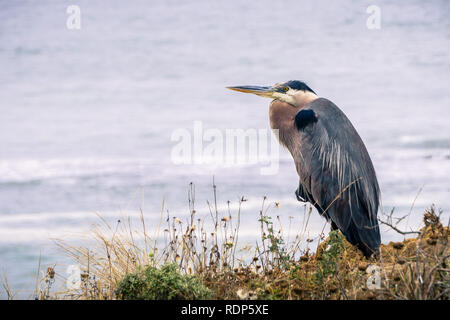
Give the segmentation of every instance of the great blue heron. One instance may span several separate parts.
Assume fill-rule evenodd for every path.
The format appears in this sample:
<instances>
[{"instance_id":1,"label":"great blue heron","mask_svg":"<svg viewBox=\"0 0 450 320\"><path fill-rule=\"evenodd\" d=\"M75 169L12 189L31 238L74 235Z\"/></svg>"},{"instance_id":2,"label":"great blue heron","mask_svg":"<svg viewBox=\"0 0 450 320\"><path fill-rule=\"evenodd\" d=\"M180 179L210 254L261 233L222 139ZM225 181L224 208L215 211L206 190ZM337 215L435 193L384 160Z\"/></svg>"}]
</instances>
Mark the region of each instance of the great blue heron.
<instances>
[{"instance_id":1,"label":"great blue heron","mask_svg":"<svg viewBox=\"0 0 450 320\"><path fill-rule=\"evenodd\" d=\"M278 129L280 143L288 149L293 157L300 180L299 186L295 193L299 201L309 202L330 222L333 230L338 229L343 233L349 242L357 246L367 258L378 251L380 244L380 233L377 218L377 213L380 200L380 192L374 168L366 148L359 135L347 117L333 102L319 96L304 82L294 80L268 87L254 86L243 86L227 87L230 89L273 99L269 111L271 129Z\"/></svg>"}]
</instances>

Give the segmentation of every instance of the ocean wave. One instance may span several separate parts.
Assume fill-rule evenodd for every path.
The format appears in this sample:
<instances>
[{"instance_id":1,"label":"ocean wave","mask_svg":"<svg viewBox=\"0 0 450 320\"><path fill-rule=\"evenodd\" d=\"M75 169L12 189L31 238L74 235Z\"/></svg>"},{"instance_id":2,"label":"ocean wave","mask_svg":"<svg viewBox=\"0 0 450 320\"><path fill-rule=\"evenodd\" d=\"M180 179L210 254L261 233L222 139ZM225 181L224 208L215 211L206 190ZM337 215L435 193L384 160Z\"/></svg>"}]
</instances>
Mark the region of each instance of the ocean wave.
<instances>
[{"instance_id":1,"label":"ocean wave","mask_svg":"<svg viewBox=\"0 0 450 320\"><path fill-rule=\"evenodd\" d=\"M418 136L409 136L405 135L400 137L399 141L402 146L406 148L423 149L450 149L450 139L446 138L430 138Z\"/></svg>"},{"instance_id":2,"label":"ocean wave","mask_svg":"<svg viewBox=\"0 0 450 320\"><path fill-rule=\"evenodd\" d=\"M165 177L185 175L187 170L192 175L198 175L203 176L208 175L212 176L216 170L220 169L243 170L250 168L258 169L269 166L266 162L270 162L270 159L263 159L264 163L248 164L226 164L226 163L215 165L193 164L167 165L167 163L147 159L133 158L72 158L70 159L32 159L0 160L0 185L17 184L38 184L44 181L56 180L61 184L70 184L75 183L80 179L87 179L96 177L117 176L127 176L136 177L142 175L156 177L155 179L162 179ZM290 159L280 158L280 164L290 163ZM214 158L207 161L214 162Z\"/></svg>"},{"instance_id":3,"label":"ocean wave","mask_svg":"<svg viewBox=\"0 0 450 320\"><path fill-rule=\"evenodd\" d=\"M0 160L0 184L11 183L36 183L43 180L54 179L62 179L124 173L130 173L135 172L144 166L151 166L152 162L148 160L138 159L116 159L81 158L77 159L30 159L8 160Z\"/></svg>"}]
</instances>

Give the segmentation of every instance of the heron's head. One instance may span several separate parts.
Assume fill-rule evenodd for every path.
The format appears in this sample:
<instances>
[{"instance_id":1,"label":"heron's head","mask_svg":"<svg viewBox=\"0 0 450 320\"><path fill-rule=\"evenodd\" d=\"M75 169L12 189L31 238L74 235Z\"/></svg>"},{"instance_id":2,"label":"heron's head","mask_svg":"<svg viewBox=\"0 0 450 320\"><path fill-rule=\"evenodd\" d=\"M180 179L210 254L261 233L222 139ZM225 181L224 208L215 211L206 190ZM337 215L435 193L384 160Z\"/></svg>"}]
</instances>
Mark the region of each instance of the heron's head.
<instances>
[{"instance_id":1,"label":"heron's head","mask_svg":"<svg viewBox=\"0 0 450 320\"><path fill-rule=\"evenodd\" d=\"M278 83L273 86L240 86L226 87L229 89L241 92L248 93L252 93L257 95L263 97L269 98L286 102L294 106L298 106L302 104L308 100L308 102L317 98L317 96L313 90L305 83L301 81L296 80L293 80L282 83Z\"/></svg>"}]
</instances>

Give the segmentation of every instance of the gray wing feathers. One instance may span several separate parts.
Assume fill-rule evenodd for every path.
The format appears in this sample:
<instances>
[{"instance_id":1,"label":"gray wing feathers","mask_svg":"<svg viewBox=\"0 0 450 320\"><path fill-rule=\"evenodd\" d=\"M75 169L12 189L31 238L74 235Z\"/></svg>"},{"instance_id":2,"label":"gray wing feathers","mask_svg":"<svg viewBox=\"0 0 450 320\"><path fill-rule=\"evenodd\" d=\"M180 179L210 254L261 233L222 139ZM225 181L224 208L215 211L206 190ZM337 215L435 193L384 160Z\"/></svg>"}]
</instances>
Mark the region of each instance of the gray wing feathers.
<instances>
[{"instance_id":1,"label":"gray wing feathers","mask_svg":"<svg viewBox=\"0 0 450 320\"><path fill-rule=\"evenodd\" d=\"M302 185L312 196L317 205L324 211L324 215L333 221L343 233L352 232L361 239L355 241L370 242L370 247L376 246L380 243L377 214L380 198L380 192L372 162L361 139L351 123L341 110L328 99L319 98L306 107L314 111L319 120L298 133L301 141L300 146L297 150L300 161L296 163Z\"/></svg>"}]
</instances>

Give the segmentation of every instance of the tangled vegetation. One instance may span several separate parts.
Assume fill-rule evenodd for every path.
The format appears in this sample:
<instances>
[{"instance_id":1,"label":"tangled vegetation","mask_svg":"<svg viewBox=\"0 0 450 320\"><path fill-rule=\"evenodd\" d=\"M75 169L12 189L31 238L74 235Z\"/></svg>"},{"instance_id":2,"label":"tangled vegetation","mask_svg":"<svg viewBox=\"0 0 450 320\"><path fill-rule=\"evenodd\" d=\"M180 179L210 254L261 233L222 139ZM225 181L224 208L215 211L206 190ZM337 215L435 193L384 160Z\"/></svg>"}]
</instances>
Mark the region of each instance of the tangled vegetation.
<instances>
[{"instance_id":1,"label":"tangled vegetation","mask_svg":"<svg viewBox=\"0 0 450 320\"><path fill-rule=\"evenodd\" d=\"M290 241L284 238L282 230L275 228L272 217L268 213L268 200L264 197L259 214L260 238L249 252L251 257L242 257L237 255L241 205L248 200L240 198L238 212L222 214L217 210L216 189L214 185L214 203L209 203L211 222L209 230L203 220L196 218L195 201L195 187L191 184L189 192L190 215L187 224L161 210L161 234L148 234L143 213L141 217L141 230L131 230L132 226L120 222L113 228L104 220L103 229L99 228L92 232L98 246L90 249L70 246L61 241L57 242L72 259L81 265L81 285L76 289L51 293L51 276L47 273L35 296L40 299L364 299L449 299L450 279L448 242L449 238L449 226L443 226L440 220L441 213L432 207L424 213L423 226L420 230L403 232L397 228L391 213L382 224L390 226L398 232L415 236L401 241L381 245L379 257L368 260L337 231L331 231L326 239L323 234L318 235L319 243L316 250L310 250L305 244L313 241L302 232ZM157 243L160 238L165 239L163 243ZM56 272L50 267L54 279ZM312 208L305 218L307 222ZM306 223L302 230L308 229ZM162 227L164 220L167 226Z\"/></svg>"}]
</instances>

